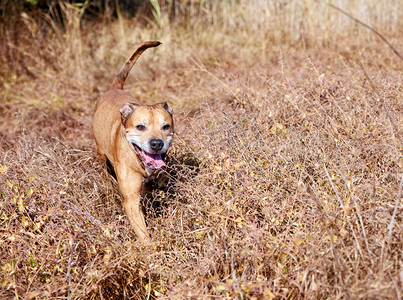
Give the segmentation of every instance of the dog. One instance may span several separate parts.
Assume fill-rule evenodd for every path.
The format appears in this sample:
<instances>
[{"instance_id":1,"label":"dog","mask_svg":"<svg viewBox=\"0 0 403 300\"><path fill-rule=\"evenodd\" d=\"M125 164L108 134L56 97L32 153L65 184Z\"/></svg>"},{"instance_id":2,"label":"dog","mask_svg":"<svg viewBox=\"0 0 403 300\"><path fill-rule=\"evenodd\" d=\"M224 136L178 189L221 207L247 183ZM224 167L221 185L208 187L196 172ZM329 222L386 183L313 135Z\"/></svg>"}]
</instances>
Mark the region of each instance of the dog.
<instances>
[{"instance_id":1,"label":"dog","mask_svg":"<svg viewBox=\"0 0 403 300\"><path fill-rule=\"evenodd\" d=\"M163 159L174 138L174 128L172 110L166 102L149 105L140 105L135 98L123 89L125 81L131 69L139 57L147 48L160 46L160 41L149 41L141 44L122 67L108 91L97 100L93 119L93 133L98 153L103 158L108 160L113 166L120 191L123 197L123 206L132 227L141 243L150 241L140 201L144 182L149 178L151 174L165 165Z\"/></svg>"}]
</instances>

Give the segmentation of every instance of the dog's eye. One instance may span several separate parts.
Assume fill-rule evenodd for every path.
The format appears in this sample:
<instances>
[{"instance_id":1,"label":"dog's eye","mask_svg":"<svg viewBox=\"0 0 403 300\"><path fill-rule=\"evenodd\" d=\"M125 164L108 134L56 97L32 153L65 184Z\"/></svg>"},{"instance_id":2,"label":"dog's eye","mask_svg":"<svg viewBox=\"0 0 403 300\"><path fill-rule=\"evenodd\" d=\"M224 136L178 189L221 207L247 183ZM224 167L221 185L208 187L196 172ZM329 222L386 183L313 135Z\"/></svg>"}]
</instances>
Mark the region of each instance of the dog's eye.
<instances>
[{"instance_id":1,"label":"dog's eye","mask_svg":"<svg viewBox=\"0 0 403 300\"><path fill-rule=\"evenodd\" d=\"M136 128L140 131L141 131L145 130L145 126L143 125L137 125Z\"/></svg>"},{"instance_id":2,"label":"dog's eye","mask_svg":"<svg viewBox=\"0 0 403 300\"><path fill-rule=\"evenodd\" d=\"M163 126L162 129L164 130L168 130L172 127L171 126L167 124Z\"/></svg>"}]
</instances>

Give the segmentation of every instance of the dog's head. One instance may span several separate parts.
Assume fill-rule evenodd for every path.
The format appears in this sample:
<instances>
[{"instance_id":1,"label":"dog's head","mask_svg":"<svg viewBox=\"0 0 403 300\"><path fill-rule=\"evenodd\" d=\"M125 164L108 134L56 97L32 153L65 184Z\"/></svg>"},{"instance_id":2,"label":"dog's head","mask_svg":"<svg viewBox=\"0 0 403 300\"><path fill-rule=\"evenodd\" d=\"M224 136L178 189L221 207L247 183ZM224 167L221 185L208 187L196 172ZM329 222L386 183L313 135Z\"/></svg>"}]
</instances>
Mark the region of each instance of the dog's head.
<instances>
[{"instance_id":1,"label":"dog's head","mask_svg":"<svg viewBox=\"0 0 403 300\"><path fill-rule=\"evenodd\" d=\"M172 110L165 102L152 105L142 105L131 103L127 103L120 109L122 126L124 126L126 133L126 138L147 169L155 170L160 168L165 165L163 158L173 140L174 130L172 114Z\"/></svg>"}]
</instances>

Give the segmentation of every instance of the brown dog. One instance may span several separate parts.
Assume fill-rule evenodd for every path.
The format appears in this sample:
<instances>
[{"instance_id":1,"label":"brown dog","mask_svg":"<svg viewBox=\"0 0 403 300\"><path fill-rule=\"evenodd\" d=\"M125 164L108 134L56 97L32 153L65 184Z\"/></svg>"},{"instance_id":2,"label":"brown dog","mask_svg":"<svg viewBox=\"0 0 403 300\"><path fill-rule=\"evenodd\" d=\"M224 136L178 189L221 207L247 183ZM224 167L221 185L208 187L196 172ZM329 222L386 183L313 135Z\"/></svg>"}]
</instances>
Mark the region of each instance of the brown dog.
<instances>
[{"instance_id":1,"label":"brown dog","mask_svg":"<svg viewBox=\"0 0 403 300\"><path fill-rule=\"evenodd\" d=\"M109 160L114 167L120 191L124 199L123 205L132 227L141 241L149 240L143 213L140 204L143 182L156 170L165 165L162 158L165 154L173 141L174 130L172 114L172 110L165 102L152 105L144 105L138 104L135 98L122 89L128 74L140 55L148 48L159 46L159 41L143 42L134 52L122 68L110 88L96 103L93 121L93 131L98 153Z\"/></svg>"}]
</instances>

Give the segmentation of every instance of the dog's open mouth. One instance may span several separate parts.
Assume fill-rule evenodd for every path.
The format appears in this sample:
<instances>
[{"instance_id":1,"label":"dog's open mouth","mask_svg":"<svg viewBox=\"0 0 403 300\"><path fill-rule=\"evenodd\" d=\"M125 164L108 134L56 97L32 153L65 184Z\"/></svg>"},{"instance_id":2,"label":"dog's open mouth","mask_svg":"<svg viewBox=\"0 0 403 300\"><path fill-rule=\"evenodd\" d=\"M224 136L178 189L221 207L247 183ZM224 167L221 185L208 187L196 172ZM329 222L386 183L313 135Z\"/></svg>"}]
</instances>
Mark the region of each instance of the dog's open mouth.
<instances>
[{"instance_id":1,"label":"dog's open mouth","mask_svg":"<svg viewBox=\"0 0 403 300\"><path fill-rule=\"evenodd\" d=\"M161 154L151 154L141 149L136 145L133 142L132 144L137 154L143 163L148 169L155 170L159 169L165 165Z\"/></svg>"}]
</instances>

